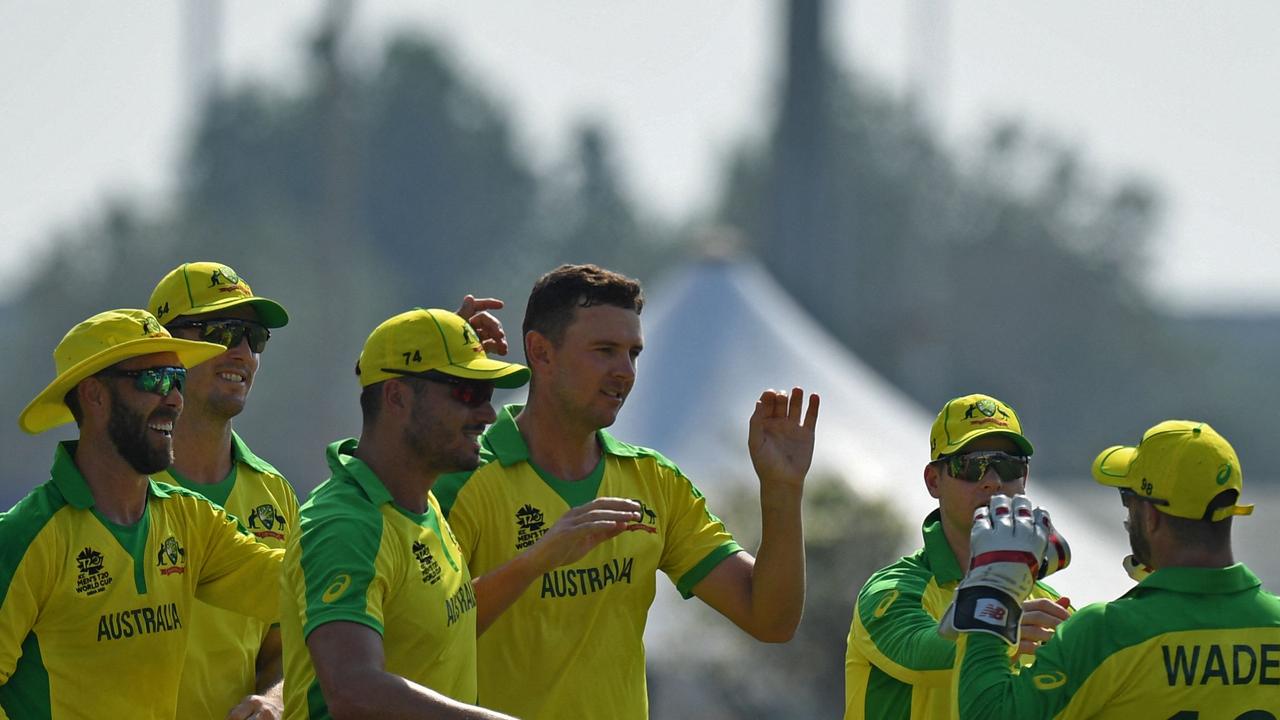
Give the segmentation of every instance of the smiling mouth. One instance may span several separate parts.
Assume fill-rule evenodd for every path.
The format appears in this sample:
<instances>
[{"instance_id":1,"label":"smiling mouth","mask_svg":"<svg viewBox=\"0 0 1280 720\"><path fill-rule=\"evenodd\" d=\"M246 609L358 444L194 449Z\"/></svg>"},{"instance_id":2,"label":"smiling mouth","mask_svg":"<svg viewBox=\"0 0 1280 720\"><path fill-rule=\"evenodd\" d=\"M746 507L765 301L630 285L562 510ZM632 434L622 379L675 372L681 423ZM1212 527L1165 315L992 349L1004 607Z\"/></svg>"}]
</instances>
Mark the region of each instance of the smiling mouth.
<instances>
[{"instance_id":1,"label":"smiling mouth","mask_svg":"<svg viewBox=\"0 0 1280 720\"><path fill-rule=\"evenodd\" d=\"M166 437L172 437L173 423L172 419L167 421L148 423L148 428L151 430L159 433Z\"/></svg>"},{"instance_id":2,"label":"smiling mouth","mask_svg":"<svg viewBox=\"0 0 1280 720\"><path fill-rule=\"evenodd\" d=\"M224 371L218 373L218 377L223 380L236 383L243 383L247 380L245 374L235 371Z\"/></svg>"}]
</instances>

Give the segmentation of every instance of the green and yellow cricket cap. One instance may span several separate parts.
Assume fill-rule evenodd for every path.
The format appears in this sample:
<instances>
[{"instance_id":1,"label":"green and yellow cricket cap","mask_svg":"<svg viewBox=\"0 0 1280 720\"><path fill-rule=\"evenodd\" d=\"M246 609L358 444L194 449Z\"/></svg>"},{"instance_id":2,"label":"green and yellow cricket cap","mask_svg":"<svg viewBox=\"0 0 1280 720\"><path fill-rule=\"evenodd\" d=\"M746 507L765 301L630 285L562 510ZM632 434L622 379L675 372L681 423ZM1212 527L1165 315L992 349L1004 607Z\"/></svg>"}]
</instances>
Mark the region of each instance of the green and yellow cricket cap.
<instances>
[{"instance_id":1,"label":"green and yellow cricket cap","mask_svg":"<svg viewBox=\"0 0 1280 720\"><path fill-rule=\"evenodd\" d=\"M513 388L525 385L530 377L530 370L522 365L488 358L473 328L457 314L446 310L417 308L394 316L377 326L368 337L357 363L356 372L363 387L392 378L434 370L462 378L493 382L498 388Z\"/></svg>"},{"instance_id":2,"label":"green and yellow cricket cap","mask_svg":"<svg viewBox=\"0 0 1280 720\"><path fill-rule=\"evenodd\" d=\"M1094 461L1091 473L1099 484L1131 490L1141 497L1155 501L1156 507L1167 514L1188 519L1203 519L1212 499L1227 490L1242 491L1242 471L1235 451L1225 439L1206 423L1186 420L1168 420L1148 429L1137 446L1114 446L1102 451ZM1230 516L1251 514L1254 506L1237 504L1214 510L1210 520L1215 522Z\"/></svg>"},{"instance_id":3,"label":"green and yellow cricket cap","mask_svg":"<svg viewBox=\"0 0 1280 720\"><path fill-rule=\"evenodd\" d=\"M268 328L284 327L289 319L286 310L276 301L254 295L248 283L229 266L214 262L193 262L182 264L166 274L153 291L147 307L162 323L169 324L179 317L205 314L247 304L255 310L261 323Z\"/></svg>"},{"instance_id":4,"label":"green and yellow cricket cap","mask_svg":"<svg viewBox=\"0 0 1280 720\"><path fill-rule=\"evenodd\" d=\"M973 394L952 399L943 406L932 426L930 436L930 458L934 461L957 452L974 439L989 434L999 434L1009 437L1026 457L1033 455L1033 446L1023 435L1019 419L1013 409L1006 404L988 395Z\"/></svg>"},{"instance_id":5,"label":"green and yellow cricket cap","mask_svg":"<svg viewBox=\"0 0 1280 720\"><path fill-rule=\"evenodd\" d=\"M26 406L19 416L19 425L25 432L36 434L71 421L73 417L64 401L66 394L81 381L98 372L130 358L160 352L175 352L185 367L193 367L226 351L222 345L173 338L150 312L138 309L117 309L97 314L74 326L59 343L53 353L56 378Z\"/></svg>"}]
</instances>

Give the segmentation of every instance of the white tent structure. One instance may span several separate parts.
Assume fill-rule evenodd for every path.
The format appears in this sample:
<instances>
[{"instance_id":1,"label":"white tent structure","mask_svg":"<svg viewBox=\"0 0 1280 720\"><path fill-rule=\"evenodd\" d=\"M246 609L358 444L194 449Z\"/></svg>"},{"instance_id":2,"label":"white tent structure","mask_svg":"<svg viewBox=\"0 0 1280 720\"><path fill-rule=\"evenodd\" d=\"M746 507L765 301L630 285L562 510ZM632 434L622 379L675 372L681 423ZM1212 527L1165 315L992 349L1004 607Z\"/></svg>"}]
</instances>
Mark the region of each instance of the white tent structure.
<instances>
[{"instance_id":1,"label":"white tent structure","mask_svg":"<svg viewBox=\"0 0 1280 720\"><path fill-rule=\"evenodd\" d=\"M757 486L746 446L747 422L762 389L800 386L822 396L812 477L820 473L838 474L862 496L893 499L912 529L937 505L924 488L921 471L928 460L928 436L933 414L919 407L832 338L754 261L709 259L689 264L646 293L649 302L642 315L646 338L637 383L611 432L627 442L655 448L677 463L707 497L713 510L730 485ZM1028 491L1034 501L1050 509L1055 522L1073 547L1073 565L1049 581L1078 605L1117 597L1133 585L1118 564L1128 545L1120 524L1123 512L1117 500L1114 514L1101 520L1034 479ZM919 530L912 530L905 552L919 546Z\"/></svg>"}]
</instances>

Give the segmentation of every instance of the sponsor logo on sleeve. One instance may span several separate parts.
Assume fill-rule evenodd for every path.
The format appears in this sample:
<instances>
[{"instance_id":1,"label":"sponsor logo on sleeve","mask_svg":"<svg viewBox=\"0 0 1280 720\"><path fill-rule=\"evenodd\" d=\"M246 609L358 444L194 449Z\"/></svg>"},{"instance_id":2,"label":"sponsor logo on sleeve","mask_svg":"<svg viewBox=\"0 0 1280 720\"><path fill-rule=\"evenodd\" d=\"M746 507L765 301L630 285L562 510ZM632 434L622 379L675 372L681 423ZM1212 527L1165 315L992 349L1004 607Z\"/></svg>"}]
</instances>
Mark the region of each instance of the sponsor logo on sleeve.
<instances>
[{"instance_id":1,"label":"sponsor logo on sleeve","mask_svg":"<svg viewBox=\"0 0 1280 720\"><path fill-rule=\"evenodd\" d=\"M351 584L351 576L346 573L338 573L333 579L322 594L321 600L325 603L331 603L336 601L344 594Z\"/></svg>"}]
</instances>

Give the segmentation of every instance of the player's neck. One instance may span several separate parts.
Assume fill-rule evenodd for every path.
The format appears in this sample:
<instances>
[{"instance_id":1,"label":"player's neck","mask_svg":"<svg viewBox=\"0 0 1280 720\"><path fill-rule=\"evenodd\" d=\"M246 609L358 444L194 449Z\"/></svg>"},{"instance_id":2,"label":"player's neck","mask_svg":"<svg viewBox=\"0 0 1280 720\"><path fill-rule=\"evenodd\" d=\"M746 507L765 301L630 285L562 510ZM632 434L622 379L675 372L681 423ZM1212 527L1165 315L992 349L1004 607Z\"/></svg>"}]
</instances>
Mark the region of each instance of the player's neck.
<instances>
[{"instance_id":1,"label":"player's neck","mask_svg":"<svg viewBox=\"0 0 1280 720\"><path fill-rule=\"evenodd\" d=\"M360 438L354 456L366 464L391 495L394 502L403 509L420 515L426 512L428 493L438 477L438 473L423 467L421 460L404 442L402 431L383 432L370 430L367 426Z\"/></svg>"},{"instance_id":2,"label":"player's neck","mask_svg":"<svg viewBox=\"0 0 1280 720\"><path fill-rule=\"evenodd\" d=\"M535 395L514 419L529 450L530 458L534 465L557 478L568 481L580 480L590 475L598 465L601 455L595 429L584 426L549 409L549 403L539 401Z\"/></svg>"},{"instance_id":3,"label":"player's neck","mask_svg":"<svg viewBox=\"0 0 1280 720\"><path fill-rule=\"evenodd\" d=\"M944 535L962 573L967 573L970 557L970 529L960 529L948 524L944 520L943 527Z\"/></svg>"},{"instance_id":4,"label":"player's neck","mask_svg":"<svg viewBox=\"0 0 1280 720\"><path fill-rule=\"evenodd\" d=\"M175 423L173 434L174 459L173 468L186 479L199 484L212 484L220 482L231 472L232 423L230 418L215 417L196 411L184 411Z\"/></svg>"},{"instance_id":5,"label":"player's neck","mask_svg":"<svg viewBox=\"0 0 1280 720\"><path fill-rule=\"evenodd\" d=\"M94 507L104 517L117 525L131 526L140 519L145 508L149 480L147 476L137 473L119 453L106 435L88 436L82 435L73 460L87 484L94 501Z\"/></svg>"}]
</instances>

